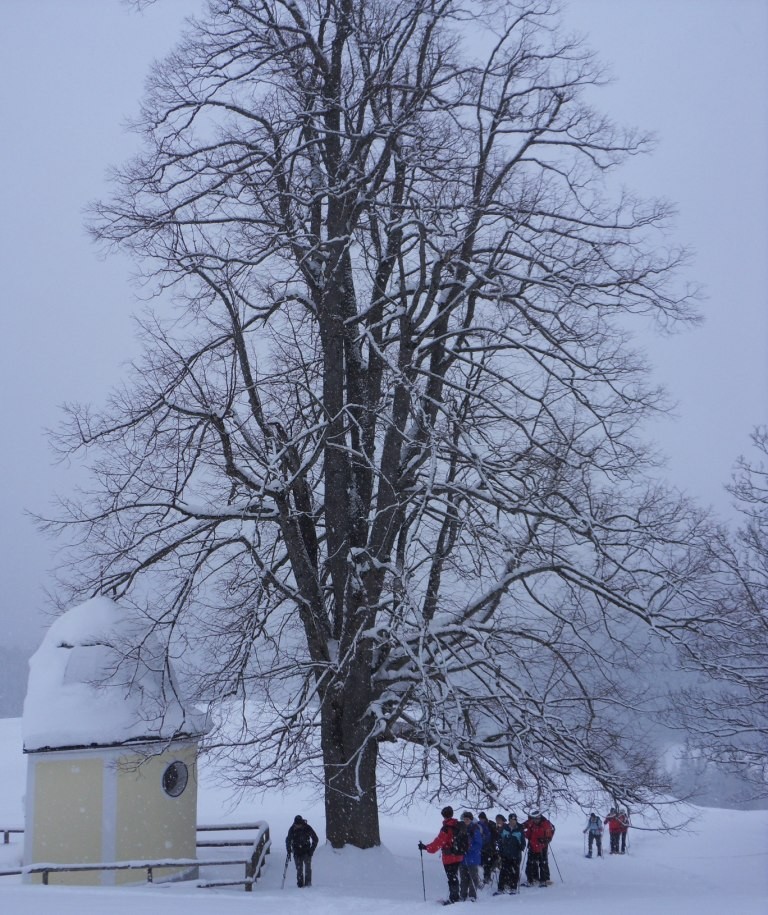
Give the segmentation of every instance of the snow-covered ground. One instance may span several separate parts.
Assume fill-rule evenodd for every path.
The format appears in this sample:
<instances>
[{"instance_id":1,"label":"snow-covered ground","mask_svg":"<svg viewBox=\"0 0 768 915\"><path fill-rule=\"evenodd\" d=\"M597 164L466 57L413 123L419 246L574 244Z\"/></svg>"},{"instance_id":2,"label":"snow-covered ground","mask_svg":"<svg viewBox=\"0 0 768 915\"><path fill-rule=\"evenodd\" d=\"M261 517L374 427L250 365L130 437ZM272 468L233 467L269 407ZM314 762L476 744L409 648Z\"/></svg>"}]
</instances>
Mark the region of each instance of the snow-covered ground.
<instances>
[{"instance_id":1,"label":"snow-covered ground","mask_svg":"<svg viewBox=\"0 0 768 915\"><path fill-rule=\"evenodd\" d=\"M0 877L0 911L5 915L77 915L108 912L112 915L215 915L257 911L264 915L306 915L308 907L313 915L421 915L436 910L436 900L445 896L445 879L438 857L424 854L425 903L418 840L432 840L440 825L439 811L425 807L414 809L405 817L382 819L383 848L365 852L349 849L338 853L321 844L315 856L312 889L297 889L291 868L283 890L284 837L295 813L303 814L323 838L322 804L294 793L271 797L263 806L244 802L234 809L226 793L216 785L215 772L203 766L201 778L200 822L269 820L274 849L252 895L240 889L202 890L180 884L109 888L70 888L21 885L19 877ZM523 888L518 896L494 897L484 890L478 903L491 915L521 908L544 915L571 915L597 911L633 915L764 915L768 912L768 812L700 809L697 821L687 832L671 836L631 829L629 854L588 860L583 857L582 814L553 817L558 830L552 847L558 870L553 866L554 884L548 888ZM20 719L0 719L0 827L21 825L25 775ZM19 865L22 846L18 836L9 846L0 845L0 870ZM445 799L459 807L462 799Z\"/></svg>"}]
</instances>

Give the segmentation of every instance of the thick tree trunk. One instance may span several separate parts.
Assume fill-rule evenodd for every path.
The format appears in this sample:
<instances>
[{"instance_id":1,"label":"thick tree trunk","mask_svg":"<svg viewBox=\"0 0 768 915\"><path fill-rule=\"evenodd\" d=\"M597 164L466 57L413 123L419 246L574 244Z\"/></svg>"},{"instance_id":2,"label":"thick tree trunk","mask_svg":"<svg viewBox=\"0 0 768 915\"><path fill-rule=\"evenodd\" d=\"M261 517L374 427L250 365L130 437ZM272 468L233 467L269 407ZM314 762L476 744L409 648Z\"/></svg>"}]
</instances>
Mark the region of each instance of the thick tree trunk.
<instances>
[{"instance_id":1,"label":"thick tree trunk","mask_svg":"<svg viewBox=\"0 0 768 915\"><path fill-rule=\"evenodd\" d=\"M363 849L380 845L376 775L378 744L371 736L369 720L364 714L367 704L360 701L362 697L354 695L353 686L349 683L323 704L321 723L322 733L321 737L325 775L326 836L333 848L342 848L346 843Z\"/></svg>"}]
</instances>

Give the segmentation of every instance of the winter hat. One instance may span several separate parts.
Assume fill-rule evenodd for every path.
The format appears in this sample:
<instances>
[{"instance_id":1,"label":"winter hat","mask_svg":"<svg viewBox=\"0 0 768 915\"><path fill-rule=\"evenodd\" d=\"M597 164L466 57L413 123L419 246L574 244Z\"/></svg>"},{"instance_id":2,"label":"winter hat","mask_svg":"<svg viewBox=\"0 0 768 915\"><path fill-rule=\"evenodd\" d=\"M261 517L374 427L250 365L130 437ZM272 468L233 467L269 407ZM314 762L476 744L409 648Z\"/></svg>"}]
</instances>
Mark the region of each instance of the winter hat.
<instances>
[{"instance_id":1,"label":"winter hat","mask_svg":"<svg viewBox=\"0 0 768 915\"><path fill-rule=\"evenodd\" d=\"M441 811L441 816L444 818L452 818L454 813L452 806L445 806Z\"/></svg>"},{"instance_id":2,"label":"winter hat","mask_svg":"<svg viewBox=\"0 0 768 915\"><path fill-rule=\"evenodd\" d=\"M533 818L537 818L542 816L542 814L540 810L536 809L530 812L530 816Z\"/></svg>"},{"instance_id":3,"label":"winter hat","mask_svg":"<svg viewBox=\"0 0 768 915\"><path fill-rule=\"evenodd\" d=\"M302 816L300 815L296 815L293 820L294 825L298 825L303 824L304 820Z\"/></svg>"}]
</instances>

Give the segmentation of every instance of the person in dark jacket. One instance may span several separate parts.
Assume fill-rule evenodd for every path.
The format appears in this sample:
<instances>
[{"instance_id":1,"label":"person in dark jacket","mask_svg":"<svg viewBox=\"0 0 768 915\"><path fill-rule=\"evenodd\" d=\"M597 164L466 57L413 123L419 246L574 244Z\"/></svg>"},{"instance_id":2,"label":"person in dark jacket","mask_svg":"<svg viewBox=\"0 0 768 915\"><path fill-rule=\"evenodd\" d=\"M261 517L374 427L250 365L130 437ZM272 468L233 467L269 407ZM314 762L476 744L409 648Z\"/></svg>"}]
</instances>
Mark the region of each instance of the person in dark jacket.
<instances>
[{"instance_id":1,"label":"person in dark jacket","mask_svg":"<svg viewBox=\"0 0 768 915\"><path fill-rule=\"evenodd\" d=\"M508 820L501 814L496 815L497 848L500 865L498 887L493 895L500 895L506 893L515 894L518 888L522 855L526 845L526 841L522 827L518 824L516 814L511 813Z\"/></svg>"},{"instance_id":2,"label":"person in dark jacket","mask_svg":"<svg viewBox=\"0 0 768 915\"><path fill-rule=\"evenodd\" d=\"M522 861L522 857L526 847L526 841L525 832L522 824L518 822L517 814L511 812L508 816L508 826L512 833L519 847L520 853L514 857L512 869L512 884L513 892L516 892L519 885L520 875L520 868Z\"/></svg>"},{"instance_id":3,"label":"person in dark jacket","mask_svg":"<svg viewBox=\"0 0 768 915\"><path fill-rule=\"evenodd\" d=\"M528 858L526 868L527 881L529 885L534 885L538 882L539 886L546 887L550 880L550 873L548 861L548 847L555 833L555 826L538 810L533 810L523 826L526 838L529 844Z\"/></svg>"},{"instance_id":4,"label":"person in dark jacket","mask_svg":"<svg viewBox=\"0 0 768 915\"><path fill-rule=\"evenodd\" d=\"M450 805L442 809L443 824L438 834L432 842L428 844L418 842L418 848L431 854L441 851L443 864L448 882L449 897L444 904L451 904L460 901L459 878L459 868L465 853L457 854L452 851L454 836L459 827L458 821L453 817L453 809Z\"/></svg>"},{"instance_id":5,"label":"person in dark jacket","mask_svg":"<svg viewBox=\"0 0 768 915\"><path fill-rule=\"evenodd\" d=\"M485 812L481 811L478 815L478 824L481 830L483 838L483 844L481 854L481 863L483 870L483 880L481 885L486 885L490 883L492 879L492 872L497 866L496 837L496 827L495 822L489 821Z\"/></svg>"},{"instance_id":6,"label":"person in dark jacket","mask_svg":"<svg viewBox=\"0 0 768 915\"><path fill-rule=\"evenodd\" d=\"M289 859L293 857L297 875L297 884L299 888L311 886L312 877L311 860L319 841L317 834L302 816L296 815L286 837L286 849Z\"/></svg>"}]
</instances>

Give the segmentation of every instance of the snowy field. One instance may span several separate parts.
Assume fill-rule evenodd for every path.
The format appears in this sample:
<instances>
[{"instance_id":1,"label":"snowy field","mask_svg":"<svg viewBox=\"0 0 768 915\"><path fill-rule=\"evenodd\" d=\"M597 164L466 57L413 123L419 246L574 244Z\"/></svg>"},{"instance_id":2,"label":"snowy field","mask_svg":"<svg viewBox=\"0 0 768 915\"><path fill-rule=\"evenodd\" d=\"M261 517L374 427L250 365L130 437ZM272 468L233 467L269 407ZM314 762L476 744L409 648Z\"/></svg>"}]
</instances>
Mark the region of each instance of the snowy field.
<instances>
[{"instance_id":1,"label":"snowy field","mask_svg":"<svg viewBox=\"0 0 768 915\"><path fill-rule=\"evenodd\" d=\"M264 805L242 803L234 810L225 792L215 784L215 772L202 766L199 822L243 822L266 818L272 829L273 851L252 895L240 889L202 890L178 884L111 888L70 888L21 885L19 877L0 877L0 912L6 915L69 915L107 912L111 915L215 915L256 911L264 915L305 915L309 907L313 915L412 915L436 910L436 901L446 894L444 874L437 856L423 855L427 903L423 901L422 876L417 841L432 839L440 827L439 811L426 808L411 811L407 817L382 819L383 848L365 852L349 849L337 853L322 844L324 829L321 803L308 801L297 793L273 797ZM492 897L490 889L482 891L479 903L491 915L522 908L531 913L570 915L599 911L624 915L764 915L768 912L768 813L701 809L691 830L673 837L631 829L629 854L588 860L583 857L582 814L552 817L558 830L552 848L560 873L552 866L554 884L547 888L523 888L517 896ZM20 719L0 719L0 827L21 825L25 775ZM297 889L291 864L285 888L281 890L285 834L295 814L303 814L322 838L315 857L312 889ZM0 871L20 864L22 844L16 835L10 845L0 845ZM459 809L462 799L444 799Z\"/></svg>"}]
</instances>

